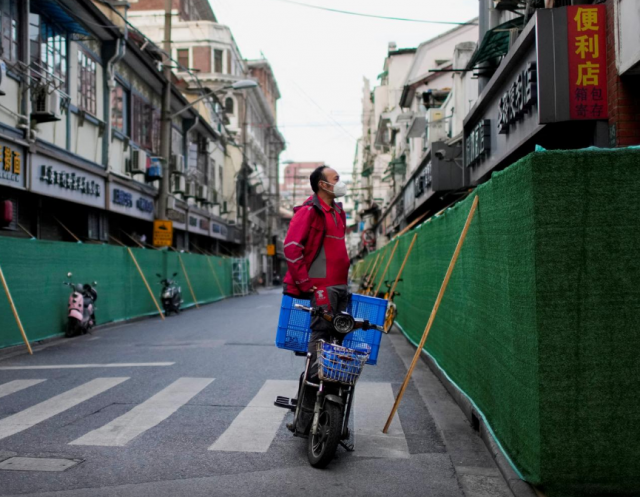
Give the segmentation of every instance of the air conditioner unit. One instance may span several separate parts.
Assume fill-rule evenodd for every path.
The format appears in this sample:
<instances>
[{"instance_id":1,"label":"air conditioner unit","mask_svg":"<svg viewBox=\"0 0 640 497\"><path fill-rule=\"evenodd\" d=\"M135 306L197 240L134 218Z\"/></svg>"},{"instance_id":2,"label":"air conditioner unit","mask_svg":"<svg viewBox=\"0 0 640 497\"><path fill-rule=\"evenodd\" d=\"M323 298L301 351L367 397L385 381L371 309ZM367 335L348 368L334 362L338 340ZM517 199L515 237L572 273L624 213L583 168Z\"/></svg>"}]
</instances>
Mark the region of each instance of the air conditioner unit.
<instances>
[{"instance_id":1,"label":"air conditioner unit","mask_svg":"<svg viewBox=\"0 0 640 497\"><path fill-rule=\"evenodd\" d=\"M49 92L45 89L33 92L32 105L32 117L36 122L41 123L51 122L60 120L61 106L61 101L60 94L56 91Z\"/></svg>"},{"instance_id":2,"label":"air conditioner unit","mask_svg":"<svg viewBox=\"0 0 640 497\"><path fill-rule=\"evenodd\" d=\"M172 196L169 196L167 200L167 209L174 210L175 210L176 206L176 198Z\"/></svg>"},{"instance_id":3,"label":"air conditioner unit","mask_svg":"<svg viewBox=\"0 0 640 497\"><path fill-rule=\"evenodd\" d=\"M208 198L208 190L207 186L201 185L199 185L197 189L197 194L196 196L198 200L206 201Z\"/></svg>"},{"instance_id":4,"label":"air conditioner unit","mask_svg":"<svg viewBox=\"0 0 640 497\"><path fill-rule=\"evenodd\" d=\"M191 198L196 197L196 187L195 182L191 181L187 183L186 188L184 195L187 198Z\"/></svg>"},{"instance_id":5,"label":"air conditioner unit","mask_svg":"<svg viewBox=\"0 0 640 497\"><path fill-rule=\"evenodd\" d=\"M226 201L223 201L222 203L222 207L221 214L225 214L229 213L228 209L228 205Z\"/></svg>"},{"instance_id":6,"label":"air conditioner unit","mask_svg":"<svg viewBox=\"0 0 640 497\"><path fill-rule=\"evenodd\" d=\"M171 176L171 193L179 193L183 194L186 190L186 180L184 176Z\"/></svg>"},{"instance_id":7,"label":"air conditioner unit","mask_svg":"<svg viewBox=\"0 0 640 497\"><path fill-rule=\"evenodd\" d=\"M170 169L170 174L185 174L185 160L183 155L179 154L174 154L171 156Z\"/></svg>"},{"instance_id":8,"label":"air conditioner unit","mask_svg":"<svg viewBox=\"0 0 640 497\"><path fill-rule=\"evenodd\" d=\"M127 164L127 173L134 175L135 174L146 174L147 166L147 155L144 151L140 150L132 150L130 159Z\"/></svg>"},{"instance_id":9,"label":"air conditioner unit","mask_svg":"<svg viewBox=\"0 0 640 497\"><path fill-rule=\"evenodd\" d=\"M439 108L432 108L427 110L427 125L426 142L430 145L434 142L443 140L447 138L447 120L445 120L445 113L443 109Z\"/></svg>"},{"instance_id":10,"label":"air conditioner unit","mask_svg":"<svg viewBox=\"0 0 640 497\"><path fill-rule=\"evenodd\" d=\"M209 192L208 191L207 202L212 205L216 203L217 201L217 192L213 190Z\"/></svg>"}]
</instances>

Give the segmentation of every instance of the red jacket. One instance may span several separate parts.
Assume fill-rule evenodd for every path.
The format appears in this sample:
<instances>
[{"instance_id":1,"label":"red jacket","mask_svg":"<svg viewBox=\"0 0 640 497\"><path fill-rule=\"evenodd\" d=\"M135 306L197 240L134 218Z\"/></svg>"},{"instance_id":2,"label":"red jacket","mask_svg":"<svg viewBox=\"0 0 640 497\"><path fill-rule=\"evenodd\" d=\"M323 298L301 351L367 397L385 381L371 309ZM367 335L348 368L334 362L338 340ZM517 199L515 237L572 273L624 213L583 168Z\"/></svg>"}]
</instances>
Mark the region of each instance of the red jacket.
<instances>
[{"instance_id":1,"label":"red jacket","mask_svg":"<svg viewBox=\"0 0 640 497\"><path fill-rule=\"evenodd\" d=\"M317 196L312 194L301 206L294 207L294 215L287 233L284 244L284 254L288 264L288 271L283 281L284 293L296 297L311 291L313 284L309 276L309 269L323 247L325 231L325 216ZM341 203L335 203L339 210L339 214L346 227L346 217Z\"/></svg>"}]
</instances>

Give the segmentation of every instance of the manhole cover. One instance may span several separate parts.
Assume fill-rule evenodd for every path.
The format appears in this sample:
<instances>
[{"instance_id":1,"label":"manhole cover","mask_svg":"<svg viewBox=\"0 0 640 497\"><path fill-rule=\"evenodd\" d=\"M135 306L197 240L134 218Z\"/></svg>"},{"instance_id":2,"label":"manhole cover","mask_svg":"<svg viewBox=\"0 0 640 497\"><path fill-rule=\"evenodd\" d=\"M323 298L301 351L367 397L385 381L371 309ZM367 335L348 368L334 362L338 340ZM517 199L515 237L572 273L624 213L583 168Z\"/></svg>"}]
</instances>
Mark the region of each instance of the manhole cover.
<instances>
[{"instance_id":1,"label":"manhole cover","mask_svg":"<svg viewBox=\"0 0 640 497\"><path fill-rule=\"evenodd\" d=\"M81 460L77 460L60 458L40 458L18 457L12 457L1 462L0 463L0 470L29 471L35 471L58 472L64 471L82 462Z\"/></svg>"}]
</instances>

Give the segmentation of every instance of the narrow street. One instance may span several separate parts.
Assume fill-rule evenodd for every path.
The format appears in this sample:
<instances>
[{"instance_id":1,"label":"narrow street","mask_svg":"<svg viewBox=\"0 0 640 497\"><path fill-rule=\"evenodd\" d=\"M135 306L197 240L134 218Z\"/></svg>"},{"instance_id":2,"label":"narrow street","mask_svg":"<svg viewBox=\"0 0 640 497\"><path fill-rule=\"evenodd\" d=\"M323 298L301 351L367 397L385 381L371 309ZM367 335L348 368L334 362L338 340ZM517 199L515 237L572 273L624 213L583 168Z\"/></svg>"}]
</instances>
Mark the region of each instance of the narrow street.
<instances>
[{"instance_id":1,"label":"narrow street","mask_svg":"<svg viewBox=\"0 0 640 497\"><path fill-rule=\"evenodd\" d=\"M29 355L0 358L0 495L82 496L148 496L326 495L336 490L345 495L414 495L476 497L511 495L489 453L449 395L424 363L420 362L388 436L380 433L414 350L397 330L383 339L378 366L367 366L358 385L354 418L356 449L352 454L339 448L337 457L326 470L311 469L306 458L306 440L293 437L284 426L292 415L272 405L276 395L294 396L303 359L273 346L281 296L279 290L270 290L257 295L219 302L166 320L151 319L100 329L92 335L53 343ZM69 459L72 466L60 472L45 471L46 459L17 472L12 457ZM54 469L64 469L54 461Z\"/></svg>"}]
</instances>

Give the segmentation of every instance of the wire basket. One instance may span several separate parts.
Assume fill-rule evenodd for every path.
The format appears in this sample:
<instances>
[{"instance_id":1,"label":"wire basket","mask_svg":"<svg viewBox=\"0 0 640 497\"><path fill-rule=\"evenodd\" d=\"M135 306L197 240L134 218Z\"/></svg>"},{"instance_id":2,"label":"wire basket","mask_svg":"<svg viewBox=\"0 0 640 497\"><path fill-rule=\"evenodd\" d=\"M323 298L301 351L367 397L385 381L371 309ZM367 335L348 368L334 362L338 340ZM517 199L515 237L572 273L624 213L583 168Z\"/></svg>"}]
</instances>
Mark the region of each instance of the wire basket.
<instances>
[{"instance_id":1,"label":"wire basket","mask_svg":"<svg viewBox=\"0 0 640 497\"><path fill-rule=\"evenodd\" d=\"M359 349L352 349L323 341L319 341L317 345L318 357L320 364L318 371L319 378L324 381L337 382L348 385L354 385L359 377L365 364L368 360L371 348L365 344L359 345Z\"/></svg>"}]
</instances>

